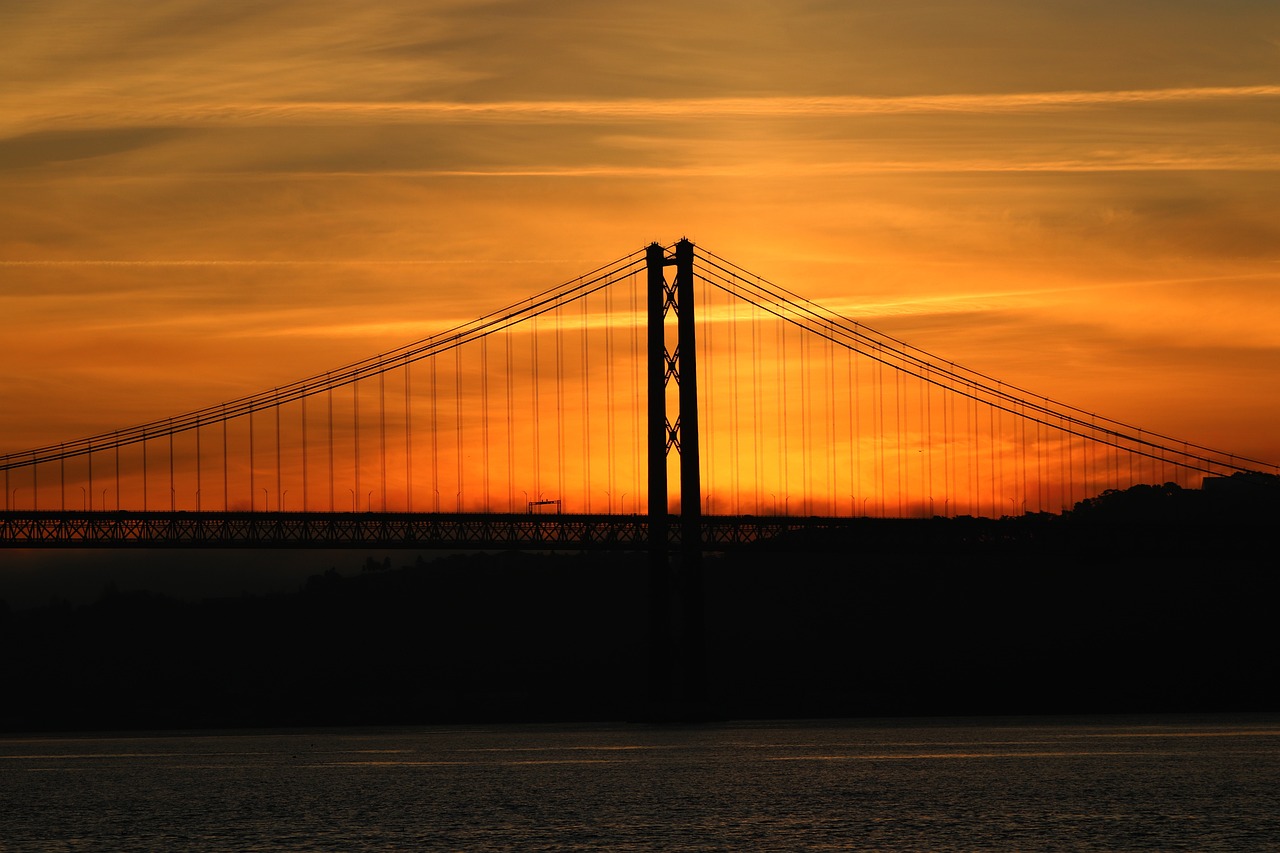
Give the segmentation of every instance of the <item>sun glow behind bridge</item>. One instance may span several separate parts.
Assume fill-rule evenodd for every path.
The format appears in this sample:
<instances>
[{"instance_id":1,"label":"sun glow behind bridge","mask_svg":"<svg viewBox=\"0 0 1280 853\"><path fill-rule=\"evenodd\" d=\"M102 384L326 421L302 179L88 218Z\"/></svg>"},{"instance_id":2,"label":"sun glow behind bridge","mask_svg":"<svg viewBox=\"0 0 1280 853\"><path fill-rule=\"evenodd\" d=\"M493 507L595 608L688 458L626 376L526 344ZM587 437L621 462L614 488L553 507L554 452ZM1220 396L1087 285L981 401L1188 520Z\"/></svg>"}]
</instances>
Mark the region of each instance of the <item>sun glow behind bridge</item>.
<instances>
[{"instance_id":1,"label":"sun glow behind bridge","mask_svg":"<svg viewBox=\"0 0 1280 853\"><path fill-rule=\"evenodd\" d=\"M582 276L428 338L270 390L145 424L4 456L6 510L261 512L519 513L554 502L563 513L625 515L647 513L647 302L645 252L637 251ZM972 371L813 303L700 247L694 264L703 513L713 515L860 517L1002 516L1061 511L1106 490L1166 481L1195 489L1205 477L1276 467L1123 424Z\"/></svg>"}]
</instances>

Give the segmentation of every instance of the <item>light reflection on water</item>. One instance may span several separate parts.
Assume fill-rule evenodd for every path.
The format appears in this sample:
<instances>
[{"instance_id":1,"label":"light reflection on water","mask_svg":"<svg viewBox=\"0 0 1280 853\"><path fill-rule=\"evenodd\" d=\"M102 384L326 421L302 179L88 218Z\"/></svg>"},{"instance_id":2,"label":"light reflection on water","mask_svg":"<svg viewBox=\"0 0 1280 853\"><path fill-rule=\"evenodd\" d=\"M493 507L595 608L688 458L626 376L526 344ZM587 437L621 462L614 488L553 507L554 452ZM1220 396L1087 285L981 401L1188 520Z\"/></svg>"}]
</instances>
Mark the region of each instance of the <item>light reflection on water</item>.
<instances>
[{"instance_id":1,"label":"light reflection on water","mask_svg":"<svg viewBox=\"0 0 1280 853\"><path fill-rule=\"evenodd\" d=\"M1280 836L1280 726L1274 717L1123 720L965 720L743 723L671 728L634 725L561 727L547 726L178 734L153 736L0 739L0 850L568 850L739 849L992 850L1260 850L1274 848Z\"/></svg>"}]
</instances>

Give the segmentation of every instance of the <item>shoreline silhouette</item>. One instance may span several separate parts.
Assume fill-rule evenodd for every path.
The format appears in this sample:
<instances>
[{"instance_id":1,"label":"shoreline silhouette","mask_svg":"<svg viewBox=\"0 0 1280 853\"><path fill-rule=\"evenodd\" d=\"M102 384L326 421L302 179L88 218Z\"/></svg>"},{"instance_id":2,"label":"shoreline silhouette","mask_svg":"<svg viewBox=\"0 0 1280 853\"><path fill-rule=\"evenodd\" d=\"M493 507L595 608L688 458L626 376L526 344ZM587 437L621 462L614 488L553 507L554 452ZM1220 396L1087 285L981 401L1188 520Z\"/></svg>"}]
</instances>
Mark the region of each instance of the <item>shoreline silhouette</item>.
<instances>
[{"instance_id":1,"label":"shoreline silhouette","mask_svg":"<svg viewBox=\"0 0 1280 853\"><path fill-rule=\"evenodd\" d=\"M1271 611L1278 582L1269 559L1278 496L1272 482L1260 482L1236 491L1184 490L1170 484L1105 493L1063 515L919 520L909 525L871 518L846 532L705 556L702 565L703 626L698 716L723 719L893 716L1280 711L1280 674ZM648 556L643 553L512 553L456 555L400 563L368 556L355 572L314 572L296 591L185 598L108 584L92 602L0 607L7 701L0 711L0 730L8 732L483 722L561 722L653 719L647 676L652 661Z\"/></svg>"}]
</instances>

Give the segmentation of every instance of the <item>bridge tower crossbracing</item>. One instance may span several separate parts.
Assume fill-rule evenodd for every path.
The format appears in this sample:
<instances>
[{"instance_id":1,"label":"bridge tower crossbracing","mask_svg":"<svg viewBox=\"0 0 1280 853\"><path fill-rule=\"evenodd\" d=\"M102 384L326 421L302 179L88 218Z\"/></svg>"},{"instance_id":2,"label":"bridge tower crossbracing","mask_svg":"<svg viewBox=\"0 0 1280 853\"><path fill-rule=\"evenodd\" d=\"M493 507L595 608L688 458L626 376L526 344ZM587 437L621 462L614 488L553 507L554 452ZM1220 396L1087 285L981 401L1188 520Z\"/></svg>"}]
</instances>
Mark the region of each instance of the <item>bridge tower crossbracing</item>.
<instances>
[{"instance_id":1,"label":"bridge tower crossbracing","mask_svg":"<svg viewBox=\"0 0 1280 853\"><path fill-rule=\"evenodd\" d=\"M667 456L674 449L680 459L681 540L685 549L700 542L701 496L695 314L695 301L693 293L693 244L684 238L674 246L674 257L668 257L662 246L656 243L647 247L648 295L648 347L647 370L648 406L647 433L648 465L648 513L655 542L665 542L669 515ZM678 413L673 423L667 413L667 390L672 379L678 386ZM667 347L668 313L675 313L677 335L674 349ZM676 268L675 281L668 286L664 270L668 265Z\"/></svg>"},{"instance_id":2,"label":"bridge tower crossbracing","mask_svg":"<svg viewBox=\"0 0 1280 853\"><path fill-rule=\"evenodd\" d=\"M701 497L693 244L682 238L670 257L661 245L653 242L646 250L648 323L647 378L648 521L651 553L651 606L653 655L650 687L656 713L681 716L700 715L705 702L704 608L702 566ZM670 507L668 485L668 456L673 449L679 455L680 547L678 555L670 554ZM668 393L670 381L677 383L677 414L673 422L668 413ZM675 347L667 347L669 314L675 313ZM674 282L668 284L664 272L669 265L675 268Z\"/></svg>"}]
</instances>

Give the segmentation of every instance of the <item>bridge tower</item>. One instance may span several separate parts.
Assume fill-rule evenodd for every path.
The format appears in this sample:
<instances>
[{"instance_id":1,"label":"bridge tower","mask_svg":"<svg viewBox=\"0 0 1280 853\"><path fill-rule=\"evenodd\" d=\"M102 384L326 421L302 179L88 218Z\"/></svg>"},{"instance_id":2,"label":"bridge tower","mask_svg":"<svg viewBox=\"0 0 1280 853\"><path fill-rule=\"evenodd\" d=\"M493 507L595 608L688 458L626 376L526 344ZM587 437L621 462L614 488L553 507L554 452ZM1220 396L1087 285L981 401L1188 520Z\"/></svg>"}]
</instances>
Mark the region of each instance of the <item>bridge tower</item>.
<instances>
[{"instance_id":1,"label":"bridge tower","mask_svg":"<svg viewBox=\"0 0 1280 853\"><path fill-rule=\"evenodd\" d=\"M652 649L650 693L658 715L683 718L705 715L706 695L699 438L695 316L693 245L688 239L679 240L671 257L657 242L647 246L647 391L648 515L651 558L651 613ZM679 455L680 549L677 555L670 554L670 508L668 488L668 456L673 450ZM673 379L677 387L675 421L668 416L668 390ZM676 315L674 347L668 347L669 317ZM675 266L675 280L668 285L665 274L667 266Z\"/></svg>"},{"instance_id":2,"label":"bridge tower","mask_svg":"<svg viewBox=\"0 0 1280 853\"><path fill-rule=\"evenodd\" d=\"M695 316L693 288L693 244L685 238L675 245L674 258L669 257L657 242L647 247L648 295L648 348L647 371L648 393L648 512L654 541L666 542L669 507L667 457L673 449L680 457L680 506L682 551L697 550L700 543L701 499ZM678 387L678 413L673 423L667 413L667 391L672 379ZM673 349L667 347L668 315L672 313L676 315L676 341ZM664 272L666 266L676 266L675 281L668 286Z\"/></svg>"}]
</instances>

